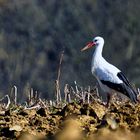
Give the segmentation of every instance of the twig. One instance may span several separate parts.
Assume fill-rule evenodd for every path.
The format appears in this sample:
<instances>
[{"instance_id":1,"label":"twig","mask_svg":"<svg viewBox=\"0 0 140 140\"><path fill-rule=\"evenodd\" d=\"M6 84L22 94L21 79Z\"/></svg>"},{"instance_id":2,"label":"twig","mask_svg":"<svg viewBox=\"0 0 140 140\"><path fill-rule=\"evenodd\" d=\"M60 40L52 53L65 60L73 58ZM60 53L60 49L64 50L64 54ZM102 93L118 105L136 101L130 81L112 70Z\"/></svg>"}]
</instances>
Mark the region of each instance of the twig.
<instances>
[{"instance_id":1,"label":"twig","mask_svg":"<svg viewBox=\"0 0 140 140\"><path fill-rule=\"evenodd\" d=\"M11 102L10 99L9 95L5 95L4 97L0 99L0 101L4 100L4 98L7 98L8 102L7 100L7 104L5 108L7 109L9 106Z\"/></svg>"},{"instance_id":2,"label":"twig","mask_svg":"<svg viewBox=\"0 0 140 140\"><path fill-rule=\"evenodd\" d=\"M68 96L68 102L71 103L71 96L69 91Z\"/></svg>"},{"instance_id":3,"label":"twig","mask_svg":"<svg viewBox=\"0 0 140 140\"><path fill-rule=\"evenodd\" d=\"M89 105L90 93L90 86L88 87L87 100L87 101Z\"/></svg>"},{"instance_id":4,"label":"twig","mask_svg":"<svg viewBox=\"0 0 140 140\"><path fill-rule=\"evenodd\" d=\"M24 109L27 110L35 109L40 108L40 105L34 105L36 106L28 107L26 105Z\"/></svg>"},{"instance_id":5,"label":"twig","mask_svg":"<svg viewBox=\"0 0 140 140\"><path fill-rule=\"evenodd\" d=\"M17 88L14 84L14 95L15 93L14 103L16 106L17 102Z\"/></svg>"},{"instance_id":6,"label":"twig","mask_svg":"<svg viewBox=\"0 0 140 140\"><path fill-rule=\"evenodd\" d=\"M57 106L59 103L60 101L61 103L62 98L61 100L60 86L60 82L61 68L62 62L64 54L64 51L62 51L60 57L59 65L58 69L58 73L56 83L56 96L57 100L56 98L57 102Z\"/></svg>"},{"instance_id":7,"label":"twig","mask_svg":"<svg viewBox=\"0 0 140 140\"><path fill-rule=\"evenodd\" d=\"M44 108L48 108L47 107L43 101L39 98L39 102L43 105Z\"/></svg>"},{"instance_id":8,"label":"twig","mask_svg":"<svg viewBox=\"0 0 140 140\"><path fill-rule=\"evenodd\" d=\"M58 73L57 80L60 81L61 68L63 58L64 54L64 49L61 53L59 64Z\"/></svg>"},{"instance_id":9,"label":"twig","mask_svg":"<svg viewBox=\"0 0 140 140\"><path fill-rule=\"evenodd\" d=\"M12 99L11 102L12 102L13 100L12 96L13 98L14 87L12 87L11 90L9 97L10 95L10 99Z\"/></svg>"},{"instance_id":10,"label":"twig","mask_svg":"<svg viewBox=\"0 0 140 140\"><path fill-rule=\"evenodd\" d=\"M84 91L81 92L82 96L82 100L84 104L85 102L85 100Z\"/></svg>"},{"instance_id":11,"label":"twig","mask_svg":"<svg viewBox=\"0 0 140 140\"><path fill-rule=\"evenodd\" d=\"M35 93L34 98L36 101L39 100L40 92L39 94L36 90Z\"/></svg>"},{"instance_id":12,"label":"twig","mask_svg":"<svg viewBox=\"0 0 140 140\"><path fill-rule=\"evenodd\" d=\"M98 98L99 96L99 91L97 85L96 87L96 92Z\"/></svg>"},{"instance_id":13,"label":"twig","mask_svg":"<svg viewBox=\"0 0 140 140\"><path fill-rule=\"evenodd\" d=\"M68 84L66 84L64 88L64 96L65 94L64 98L65 102L67 102L68 92L69 94Z\"/></svg>"},{"instance_id":14,"label":"twig","mask_svg":"<svg viewBox=\"0 0 140 140\"><path fill-rule=\"evenodd\" d=\"M5 106L6 109L10 107L9 106L11 102L9 96L10 95L5 95L5 97L7 97L8 102L6 108Z\"/></svg>"},{"instance_id":15,"label":"twig","mask_svg":"<svg viewBox=\"0 0 140 140\"><path fill-rule=\"evenodd\" d=\"M29 103L28 104L29 106L33 104L33 100L32 102L33 96L33 88L31 88L29 94Z\"/></svg>"},{"instance_id":16,"label":"twig","mask_svg":"<svg viewBox=\"0 0 140 140\"><path fill-rule=\"evenodd\" d=\"M78 100L81 100L82 98L82 96L78 93L76 93L73 87L70 87L70 93L74 95L75 98L76 96L75 101L78 97Z\"/></svg>"},{"instance_id":17,"label":"twig","mask_svg":"<svg viewBox=\"0 0 140 140\"><path fill-rule=\"evenodd\" d=\"M76 93L73 87L70 87L70 91L71 90L73 94L77 94Z\"/></svg>"},{"instance_id":18,"label":"twig","mask_svg":"<svg viewBox=\"0 0 140 140\"><path fill-rule=\"evenodd\" d=\"M57 79L55 82L56 95L56 100L58 106L59 103L59 98L60 92L59 83Z\"/></svg>"},{"instance_id":19,"label":"twig","mask_svg":"<svg viewBox=\"0 0 140 140\"><path fill-rule=\"evenodd\" d=\"M76 90L76 93L79 93L78 86L77 87L77 83L78 82L74 81Z\"/></svg>"},{"instance_id":20,"label":"twig","mask_svg":"<svg viewBox=\"0 0 140 140\"><path fill-rule=\"evenodd\" d=\"M53 101L51 99L49 102L50 107L51 106L53 106Z\"/></svg>"}]
</instances>

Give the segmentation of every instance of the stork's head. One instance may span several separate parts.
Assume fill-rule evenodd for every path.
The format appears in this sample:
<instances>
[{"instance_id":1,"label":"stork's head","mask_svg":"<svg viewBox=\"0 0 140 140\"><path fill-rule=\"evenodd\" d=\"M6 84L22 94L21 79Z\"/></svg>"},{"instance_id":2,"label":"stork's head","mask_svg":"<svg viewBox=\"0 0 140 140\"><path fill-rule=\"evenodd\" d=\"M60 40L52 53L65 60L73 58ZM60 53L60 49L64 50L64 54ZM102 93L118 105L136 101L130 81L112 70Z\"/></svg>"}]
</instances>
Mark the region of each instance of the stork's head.
<instances>
[{"instance_id":1,"label":"stork's head","mask_svg":"<svg viewBox=\"0 0 140 140\"><path fill-rule=\"evenodd\" d=\"M95 46L96 47L100 45L103 45L104 43L104 39L101 37L98 36L94 38L93 41L89 42L83 49L80 50L83 51L84 51Z\"/></svg>"}]
</instances>

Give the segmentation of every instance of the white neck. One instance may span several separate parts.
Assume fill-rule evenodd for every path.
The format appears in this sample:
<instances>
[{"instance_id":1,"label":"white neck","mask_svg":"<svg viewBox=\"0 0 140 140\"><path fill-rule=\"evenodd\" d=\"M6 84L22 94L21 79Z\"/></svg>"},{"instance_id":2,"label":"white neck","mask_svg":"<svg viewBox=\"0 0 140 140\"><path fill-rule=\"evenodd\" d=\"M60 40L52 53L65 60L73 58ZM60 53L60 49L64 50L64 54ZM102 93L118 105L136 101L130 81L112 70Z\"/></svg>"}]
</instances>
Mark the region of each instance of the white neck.
<instances>
[{"instance_id":1,"label":"white neck","mask_svg":"<svg viewBox=\"0 0 140 140\"><path fill-rule=\"evenodd\" d=\"M94 47L96 47L92 57L92 62L91 67L93 68L97 66L98 66L98 64L102 62L104 59L102 56L102 52L104 43L100 43L102 44L96 44L98 45Z\"/></svg>"},{"instance_id":2,"label":"white neck","mask_svg":"<svg viewBox=\"0 0 140 140\"><path fill-rule=\"evenodd\" d=\"M102 53L103 47L104 44L102 42L101 44L97 44L97 45L94 52L93 57L99 59L97 58L102 57Z\"/></svg>"}]
</instances>

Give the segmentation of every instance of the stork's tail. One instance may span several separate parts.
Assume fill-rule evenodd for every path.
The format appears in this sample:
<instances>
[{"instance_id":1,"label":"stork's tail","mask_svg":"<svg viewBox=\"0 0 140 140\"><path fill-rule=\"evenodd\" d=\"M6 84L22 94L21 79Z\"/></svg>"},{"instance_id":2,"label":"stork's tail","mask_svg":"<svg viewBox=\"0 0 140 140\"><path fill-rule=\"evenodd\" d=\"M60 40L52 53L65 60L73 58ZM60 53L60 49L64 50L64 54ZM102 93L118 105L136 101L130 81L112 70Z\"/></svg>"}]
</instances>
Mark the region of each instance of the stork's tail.
<instances>
[{"instance_id":1,"label":"stork's tail","mask_svg":"<svg viewBox=\"0 0 140 140\"><path fill-rule=\"evenodd\" d=\"M132 102L137 103L138 101L138 96L137 92L133 89L131 89L131 88L127 86L126 88L127 94L127 95L131 100Z\"/></svg>"}]
</instances>

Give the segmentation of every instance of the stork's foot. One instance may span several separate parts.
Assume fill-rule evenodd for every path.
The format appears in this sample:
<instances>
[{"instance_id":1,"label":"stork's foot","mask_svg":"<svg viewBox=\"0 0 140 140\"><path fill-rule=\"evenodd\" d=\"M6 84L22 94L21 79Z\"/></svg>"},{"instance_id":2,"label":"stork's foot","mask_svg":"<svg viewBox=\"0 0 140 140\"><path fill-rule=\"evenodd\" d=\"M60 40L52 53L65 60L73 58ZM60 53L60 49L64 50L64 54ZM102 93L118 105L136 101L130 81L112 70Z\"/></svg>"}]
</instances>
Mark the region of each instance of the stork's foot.
<instances>
[{"instance_id":1,"label":"stork's foot","mask_svg":"<svg viewBox=\"0 0 140 140\"><path fill-rule=\"evenodd\" d=\"M104 102L100 104L107 108L109 108L109 103L108 102Z\"/></svg>"},{"instance_id":2,"label":"stork's foot","mask_svg":"<svg viewBox=\"0 0 140 140\"><path fill-rule=\"evenodd\" d=\"M109 108L109 107L111 100L112 96L109 92L107 95L107 102L102 104L107 108Z\"/></svg>"},{"instance_id":3,"label":"stork's foot","mask_svg":"<svg viewBox=\"0 0 140 140\"><path fill-rule=\"evenodd\" d=\"M107 108L109 108L112 98L112 94L108 93L107 96L107 101L105 102L101 102L99 103Z\"/></svg>"}]
</instances>

